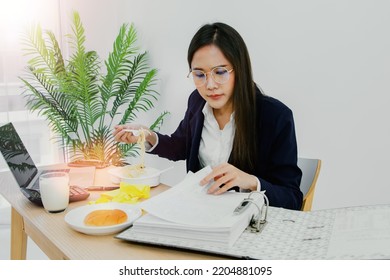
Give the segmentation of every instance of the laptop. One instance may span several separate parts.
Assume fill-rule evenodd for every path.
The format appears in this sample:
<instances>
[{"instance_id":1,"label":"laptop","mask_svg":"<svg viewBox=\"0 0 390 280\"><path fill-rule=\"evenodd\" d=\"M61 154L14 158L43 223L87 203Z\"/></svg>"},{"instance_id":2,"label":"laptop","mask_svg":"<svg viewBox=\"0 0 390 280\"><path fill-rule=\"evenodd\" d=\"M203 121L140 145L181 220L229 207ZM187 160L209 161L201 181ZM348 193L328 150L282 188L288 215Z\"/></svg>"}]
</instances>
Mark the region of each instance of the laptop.
<instances>
[{"instance_id":1,"label":"laptop","mask_svg":"<svg viewBox=\"0 0 390 280\"><path fill-rule=\"evenodd\" d=\"M32 202L37 205L42 206L41 196L39 190L39 177L42 173L58 171L67 172L69 173L70 185L74 185L76 183L78 186L85 187L93 185L95 171L95 167L72 168L58 169L39 170L36 166L12 123L8 123L0 127L0 150L23 194Z\"/></svg>"}]
</instances>

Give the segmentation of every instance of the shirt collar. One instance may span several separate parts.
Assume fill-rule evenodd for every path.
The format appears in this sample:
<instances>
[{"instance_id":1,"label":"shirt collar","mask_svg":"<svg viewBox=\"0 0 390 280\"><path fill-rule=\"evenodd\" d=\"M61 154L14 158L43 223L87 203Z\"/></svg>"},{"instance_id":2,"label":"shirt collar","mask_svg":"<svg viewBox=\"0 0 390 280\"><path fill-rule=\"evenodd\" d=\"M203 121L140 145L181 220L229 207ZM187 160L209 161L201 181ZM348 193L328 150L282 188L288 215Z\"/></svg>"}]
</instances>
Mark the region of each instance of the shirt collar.
<instances>
[{"instance_id":1,"label":"shirt collar","mask_svg":"<svg viewBox=\"0 0 390 280\"><path fill-rule=\"evenodd\" d=\"M213 108L206 102L202 110L202 112L205 117L205 119L211 119L209 118L215 119L213 112ZM233 112L230 117L230 121L231 123L233 119L234 121L234 118L235 112Z\"/></svg>"}]
</instances>

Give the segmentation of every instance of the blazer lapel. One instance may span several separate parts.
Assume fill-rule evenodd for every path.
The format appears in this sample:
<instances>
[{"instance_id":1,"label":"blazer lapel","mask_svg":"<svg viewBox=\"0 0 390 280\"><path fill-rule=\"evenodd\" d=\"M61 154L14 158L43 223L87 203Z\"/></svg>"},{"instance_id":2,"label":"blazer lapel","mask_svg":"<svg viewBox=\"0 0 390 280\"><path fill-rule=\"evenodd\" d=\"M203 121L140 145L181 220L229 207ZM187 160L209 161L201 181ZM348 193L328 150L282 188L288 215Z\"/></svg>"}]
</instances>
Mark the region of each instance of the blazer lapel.
<instances>
[{"instance_id":1,"label":"blazer lapel","mask_svg":"<svg viewBox=\"0 0 390 280\"><path fill-rule=\"evenodd\" d=\"M195 117L191 119L190 123L191 144L191 148L187 162L187 170L189 170L193 172L200 170L200 164L198 156L201 137L204 121L204 116L202 112L200 111L199 113L194 116Z\"/></svg>"}]
</instances>

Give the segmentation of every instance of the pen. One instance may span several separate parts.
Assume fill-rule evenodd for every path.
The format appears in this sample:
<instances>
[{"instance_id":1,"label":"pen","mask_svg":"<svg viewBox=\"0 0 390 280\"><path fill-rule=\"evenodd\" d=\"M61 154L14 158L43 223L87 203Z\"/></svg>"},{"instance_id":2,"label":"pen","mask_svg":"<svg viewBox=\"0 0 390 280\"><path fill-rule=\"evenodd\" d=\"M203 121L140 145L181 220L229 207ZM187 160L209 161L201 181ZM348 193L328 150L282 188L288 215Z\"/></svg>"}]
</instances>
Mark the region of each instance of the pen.
<instances>
[{"instance_id":1,"label":"pen","mask_svg":"<svg viewBox=\"0 0 390 280\"><path fill-rule=\"evenodd\" d=\"M103 191L114 190L119 188L119 186L91 186L87 187L87 190L90 191Z\"/></svg>"}]
</instances>

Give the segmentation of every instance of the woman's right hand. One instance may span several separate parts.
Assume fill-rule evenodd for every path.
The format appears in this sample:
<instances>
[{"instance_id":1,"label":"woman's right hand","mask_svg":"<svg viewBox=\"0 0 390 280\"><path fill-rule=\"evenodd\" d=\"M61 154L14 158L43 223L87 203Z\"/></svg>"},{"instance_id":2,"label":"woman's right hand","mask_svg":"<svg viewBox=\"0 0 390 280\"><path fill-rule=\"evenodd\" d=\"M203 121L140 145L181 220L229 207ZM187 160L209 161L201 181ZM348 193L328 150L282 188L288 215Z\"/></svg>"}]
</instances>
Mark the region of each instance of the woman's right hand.
<instances>
[{"instance_id":1,"label":"woman's right hand","mask_svg":"<svg viewBox=\"0 0 390 280\"><path fill-rule=\"evenodd\" d=\"M152 146L157 141L153 138L155 138L155 134L145 126L141 125L133 124L128 124L124 125L118 125L113 128L115 129L113 133L116 141L125 143L129 144L133 143L137 143L139 136L135 136L131 131L125 131L129 129L134 130L138 130L142 129L145 131L145 135L146 141L148 141Z\"/></svg>"}]
</instances>

